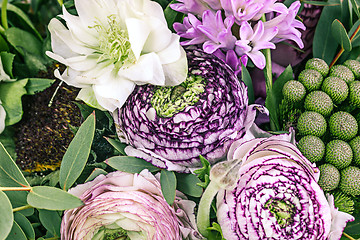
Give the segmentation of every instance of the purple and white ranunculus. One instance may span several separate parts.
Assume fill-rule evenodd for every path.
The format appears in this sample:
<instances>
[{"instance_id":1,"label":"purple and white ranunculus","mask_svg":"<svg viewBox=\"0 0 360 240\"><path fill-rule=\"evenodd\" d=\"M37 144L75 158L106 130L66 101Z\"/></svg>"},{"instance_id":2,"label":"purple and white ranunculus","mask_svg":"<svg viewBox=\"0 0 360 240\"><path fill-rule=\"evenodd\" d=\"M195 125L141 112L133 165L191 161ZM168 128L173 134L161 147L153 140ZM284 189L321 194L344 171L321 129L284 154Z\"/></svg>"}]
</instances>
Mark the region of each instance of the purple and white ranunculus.
<instances>
[{"instance_id":1,"label":"purple and white ranunculus","mask_svg":"<svg viewBox=\"0 0 360 240\"><path fill-rule=\"evenodd\" d=\"M151 85L137 86L125 104L114 117L117 123L119 138L131 145L125 149L128 155L139 157L144 159L159 167L175 171L189 171L188 167L197 167L201 165L199 155L203 156L213 163L225 157L230 144L244 135L247 129L251 127L254 121L256 113L256 106L248 106L247 88L243 82L239 80L231 69L219 59L200 50L193 49L187 52L189 74L186 82L174 87L156 87Z\"/></svg>"},{"instance_id":2,"label":"purple and white ranunculus","mask_svg":"<svg viewBox=\"0 0 360 240\"><path fill-rule=\"evenodd\" d=\"M148 239L159 240L167 239L172 240L181 240L185 239L190 240L203 239L197 231L194 223L195 217L192 211L195 205L192 201L184 199L182 194L176 197L173 206L168 205L161 192L160 182L147 170L143 170L140 174L135 174L120 172L113 172L106 175L100 175L92 181L77 186L69 190L70 193L78 197L84 202L83 206L73 209L65 211L61 225L61 240L82 239L82 240L99 239L140 239L144 240Z\"/></svg>"},{"instance_id":3,"label":"purple and white ranunculus","mask_svg":"<svg viewBox=\"0 0 360 240\"><path fill-rule=\"evenodd\" d=\"M51 35L52 52L48 51L48 56L64 64L68 67L62 74L57 70L55 76L70 85L81 88L78 98L90 105L101 109L105 109L112 112L117 108L121 107L136 85L149 84L164 86L171 86L179 84L185 80L187 74L186 55L179 42L179 36L171 32L168 27L163 10L157 2L149 0L74 0L78 16L72 15L63 6L63 13L60 17L65 21L66 27L62 22L55 18L51 20L48 27Z\"/></svg>"},{"instance_id":4,"label":"purple and white ranunculus","mask_svg":"<svg viewBox=\"0 0 360 240\"><path fill-rule=\"evenodd\" d=\"M260 138L249 140L242 139L232 144L228 156L229 161L237 160L240 165L238 172L238 181L232 189L220 189L217 198L217 218L225 238L228 240L249 239L327 239L332 232L332 239L340 239L342 231L334 231L332 224L334 220L332 209L323 192L317 183L319 172L316 167L305 158L292 142L292 134L283 134L266 138ZM351 219L343 218L337 218L339 224L345 223Z\"/></svg>"}]
</instances>

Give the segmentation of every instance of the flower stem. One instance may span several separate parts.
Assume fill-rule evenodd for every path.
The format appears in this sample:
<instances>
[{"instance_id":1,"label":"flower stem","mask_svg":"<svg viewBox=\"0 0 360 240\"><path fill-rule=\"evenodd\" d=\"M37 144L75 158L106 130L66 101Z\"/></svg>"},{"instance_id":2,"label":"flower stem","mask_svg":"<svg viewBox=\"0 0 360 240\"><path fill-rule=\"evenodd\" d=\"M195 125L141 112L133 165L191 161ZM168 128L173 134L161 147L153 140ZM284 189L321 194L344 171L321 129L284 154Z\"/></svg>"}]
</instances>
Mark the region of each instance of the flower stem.
<instances>
[{"instance_id":1,"label":"flower stem","mask_svg":"<svg viewBox=\"0 0 360 240\"><path fill-rule=\"evenodd\" d=\"M33 208L33 207L29 205L25 205L25 206L18 207L13 209L13 212L15 212L28 209Z\"/></svg>"},{"instance_id":2,"label":"flower stem","mask_svg":"<svg viewBox=\"0 0 360 240\"><path fill-rule=\"evenodd\" d=\"M344 51L344 48L342 48L338 53L330 64L329 67L330 68L335 64L340 57ZM353 34L351 35L350 40L351 42L353 39L359 31L360 29L360 24L359 24Z\"/></svg>"},{"instance_id":3,"label":"flower stem","mask_svg":"<svg viewBox=\"0 0 360 240\"><path fill-rule=\"evenodd\" d=\"M269 96L271 93L273 85L272 73L271 54L271 50L269 49L263 49L262 52L264 53L266 61L266 66L265 64L264 72L266 88L266 96ZM275 124L272 119L271 117L270 119L270 125L271 129L275 131L279 129L276 129ZM264 14L261 18L262 22L266 22L266 19Z\"/></svg>"},{"instance_id":4,"label":"flower stem","mask_svg":"<svg viewBox=\"0 0 360 240\"><path fill-rule=\"evenodd\" d=\"M1 13L1 17L2 25L5 30L8 29L7 13L7 6L8 0L3 0L2 4Z\"/></svg>"},{"instance_id":5,"label":"flower stem","mask_svg":"<svg viewBox=\"0 0 360 240\"><path fill-rule=\"evenodd\" d=\"M349 239L352 240L356 240L354 238L344 232L343 231L343 235Z\"/></svg>"},{"instance_id":6,"label":"flower stem","mask_svg":"<svg viewBox=\"0 0 360 240\"><path fill-rule=\"evenodd\" d=\"M32 187L0 187L0 191L31 191L32 189Z\"/></svg>"},{"instance_id":7,"label":"flower stem","mask_svg":"<svg viewBox=\"0 0 360 240\"><path fill-rule=\"evenodd\" d=\"M206 228L210 227L210 214L211 204L215 196L218 192L220 188L220 187L215 181L211 181L205 190L200 200L199 206L197 214L197 225L199 232L205 237L209 236L208 235L208 229Z\"/></svg>"},{"instance_id":8,"label":"flower stem","mask_svg":"<svg viewBox=\"0 0 360 240\"><path fill-rule=\"evenodd\" d=\"M59 5L62 6L63 4L63 0L58 0Z\"/></svg>"}]
</instances>

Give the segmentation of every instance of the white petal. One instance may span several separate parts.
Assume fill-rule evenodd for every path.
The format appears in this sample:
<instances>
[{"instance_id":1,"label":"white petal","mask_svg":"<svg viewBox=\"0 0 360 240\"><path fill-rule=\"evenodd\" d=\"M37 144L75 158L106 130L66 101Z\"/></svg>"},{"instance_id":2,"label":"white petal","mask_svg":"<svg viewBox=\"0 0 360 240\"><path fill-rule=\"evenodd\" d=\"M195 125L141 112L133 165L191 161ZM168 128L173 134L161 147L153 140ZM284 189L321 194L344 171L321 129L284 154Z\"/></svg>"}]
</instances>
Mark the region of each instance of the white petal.
<instances>
[{"instance_id":1,"label":"white petal","mask_svg":"<svg viewBox=\"0 0 360 240\"><path fill-rule=\"evenodd\" d=\"M168 26L161 21L154 17L146 19L148 21L148 25L151 29L151 31L145 44L143 50L143 52L147 53L150 52L158 52L162 50L167 46L168 46L170 42L172 37L172 33L171 32L168 28Z\"/></svg>"},{"instance_id":2,"label":"white petal","mask_svg":"<svg viewBox=\"0 0 360 240\"><path fill-rule=\"evenodd\" d=\"M72 33L73 37L76 37L77 40L87 45L96 46L98 45L98 39L96 30L93 28L89 28L90 24L84 25L80 18L78 16L74 16L69 13L68 12L64 6L63 8L63 13L62 17L66 22L66 24L69 29Z\"/></svg>"},{"instance_id":3,"label":"white petal","mask_svg":"<svg viewBox=\"0 0 360 240\"><path fill-rule=\"evenodd\" d=\"M186 55L185 51L181 47L181 55L179 59L175 62L163 65L163 69L165 76L165 85L170 86L174 86L179 84L186 80L186 79L188 72L188 67Z\"/></svg>"},{"instance_id":4,"label":"white petal","mask_svg":"<svg viewBox=\"0 0 360 240\"><path fill-rule=\"evenodd\" d=\"M103 85L99 84L93 85L93 89L97 99L100 105L112 113L117 108L120 108L124 104L128 97L132 92L135 86L134 83L123 78L113 77L108 83Z\"/></svg>"},{"instance_id":5,"label":"white petal","mask_svg":"<svg viewBox=\"0 0 360 240\"><path fill-rule=\"evenodd\" d=\"M128 18L130 19L126 19L126 26L128 31L129 39L133 53L135 54L136 59L139 59L141 53L143 49L145 43L149 35L150 31L150 29L148 25L144 21L134 18Z\"/></svg>"},{"instance_id":6,"label":"white petal","mask_svg":"<svg viewBox=\"0 0 360 240\"><path fill-rule=\"evenodd\" d=\"M162 7L161 6L161 5L153 1L143 1L144 6L143 11L146 15L153 16L159 19L163 24L167 26L167 24Z\"/></svg>"},{"instance_id":7,"label":"white petal","mask_svg":"<svg viewBox=\"0 0 360 240\"><path fill-rule=\"evenodd\" d=\"M53 52L62 56L65 58L76 56L77 54L71 50L71 48L62 40L64 39L58 36L65 33L69 39L70 37L70 33L65 27L58 19L54 18L49 22L48 28L51 34L51 42L52 50Z\"/></svg>"},{"instance_id":8,"label":"white petal","mask_svg":"<svg viewBox=\"0 0 360 240\"><path fill-rule=\"evenodd\" d=\"M138 84L144 84L148 83L156 85L165 85L165 78L163 70L162 65L158 56L154 53L149 53L141 56L136 64L128 68L120 69L119 74L120 75L128 79L133 81Z\"/></svg>"},{"instance_id":9,"label":"white petal","mask_svg":"<svg viewBox=\"0 0 360 240\"><path fill-rule=\"evenodd\" d=\"M5 127L5 123L6 113L4 109L1 104L1 100L0 103L0 134L2 133Z\"/></svg>"},{"instance_id":10,"label":"white petal","mask_svg":"<svg viewBox=\"0 0 360 240\"><path fill-rule=\"evenodd\" d=\"M94 50L86 47L82 44L81 45L78 41L74 41L73 37L70 31L67 29L65 27L60 21L54 18L50 21L50 22L48 27L51 34L51 37L52 49L54 53L61 55L65 58L74 56L77 54L90 54L94 52Z\"/></svg>"},{"instance_id":11,"label":"white petal","mask_svg":"<svg viewBox=\"0 0 360 240\"><path fill-rule=\"evenodd\" d=\"M108 0L108 4L107 1L91 0L75 0L75 4L77 12L80 18L84 25L88 25L92 26L99 23L104 24L107 22L107 17L112 14L116 14L116 6L112 5L112 7L108 7L110 3L113 3L113 0Z\"/></svg>"},{"instance_id":12,"label":"white petal","mask_svg":"<svg viewBox=\"0 0 360 240\"><path fill-rule=\"evenodd\" d=\"M168 64L177 61L181 56L182 58L182 47L181 47L179 42L180 36L176 35L177 34L172 34L172 36L171 41L167 47L157 53L160 59L162 64Z\"/></svg>"},{"instance_id":13,"label":"white petal","mask_svg":"<svg viewBox=\"0 0 360 240\"><path fill-rule=\"evenodd\" d=\"M67 60L68 66L75 70L80 71L87 71L95 68L98 63L98 61L97 63L98 57L93 55L90 55L86 56L80 56L69 58Z\"/></svg>"}]
</instances>

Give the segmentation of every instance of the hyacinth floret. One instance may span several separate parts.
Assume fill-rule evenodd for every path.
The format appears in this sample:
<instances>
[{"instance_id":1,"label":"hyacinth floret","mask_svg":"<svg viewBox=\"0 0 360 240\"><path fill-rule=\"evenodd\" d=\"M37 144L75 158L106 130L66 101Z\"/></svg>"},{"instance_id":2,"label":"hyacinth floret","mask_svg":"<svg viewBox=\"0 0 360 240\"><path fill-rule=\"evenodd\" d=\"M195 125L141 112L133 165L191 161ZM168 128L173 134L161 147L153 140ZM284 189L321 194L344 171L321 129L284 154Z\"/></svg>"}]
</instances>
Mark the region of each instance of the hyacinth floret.
<instances>
[{"instance_id":1,"label":"hyacinth floret","mask_svg":"<svg viewBox=\"0 0 360 240\"><path fill-rule=\"evenodd\" d=\"M175 10L187 14L182 23L174 23L174 30L184 39L182 45L202 44L203 50L208 53L216 55L233 68L237 74L240 70L241 63L247 63L247 56L251 59L256 67L263 69L265 66L265 57L259 50L270 48L271 49L276 48L274 44L286 40L293 40L300 48L304 47L301 37L301 30L305 30L304 24L300 21L295 19L297 13L301 5L299 1L295 2L288 8L282 3L271 0L262 1L256 0L241 0L237 1L225 0L179 0L179 3L169 5ZM267 21L264 22L264 14Z\"/></svg>"}]
</instances>

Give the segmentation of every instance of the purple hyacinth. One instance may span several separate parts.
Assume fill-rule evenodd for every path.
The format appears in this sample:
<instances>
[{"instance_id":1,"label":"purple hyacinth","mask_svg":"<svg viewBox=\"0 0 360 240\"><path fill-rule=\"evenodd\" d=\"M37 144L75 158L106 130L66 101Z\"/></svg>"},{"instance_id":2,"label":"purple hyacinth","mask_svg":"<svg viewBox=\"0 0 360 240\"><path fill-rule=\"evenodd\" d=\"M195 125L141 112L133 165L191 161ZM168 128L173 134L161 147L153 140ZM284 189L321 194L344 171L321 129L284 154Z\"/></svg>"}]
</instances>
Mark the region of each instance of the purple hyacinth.
<instances>
[{"instance_id":1,"label":"purple hyacinth","mask_svg":"<svg viewBox=\"0 0 360 240\"><path fill-rule=\"evenodd\" d=\"M249 57L258 68L263 69L266 63L265 57L260 50L265 49L269 49L267 48L273 49L275 48L275 44L269 41L279 32L277 26L269 28L264 28L264 24L261 20L254 26L254 30L248 22L243 22L241 25L239 34L241 39L236 41L236 46L235 50L238 55L241 56L245 54Z\"/></svg>"}]
</instances>

